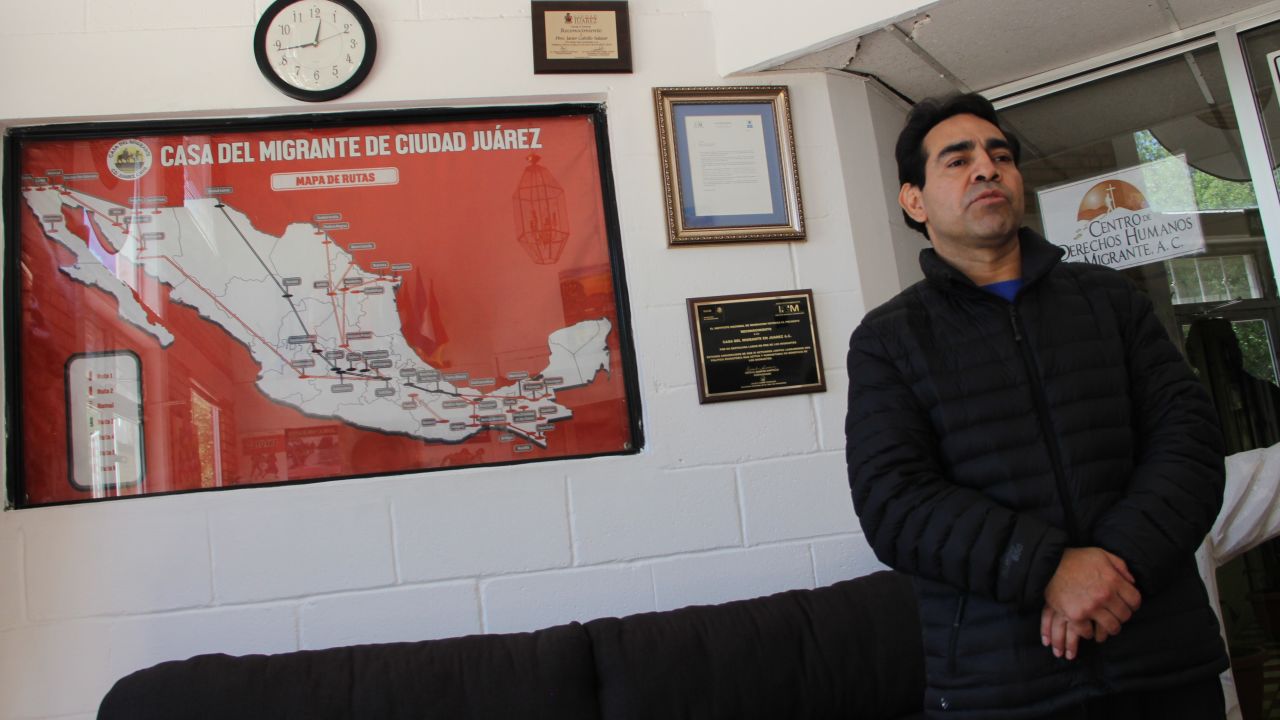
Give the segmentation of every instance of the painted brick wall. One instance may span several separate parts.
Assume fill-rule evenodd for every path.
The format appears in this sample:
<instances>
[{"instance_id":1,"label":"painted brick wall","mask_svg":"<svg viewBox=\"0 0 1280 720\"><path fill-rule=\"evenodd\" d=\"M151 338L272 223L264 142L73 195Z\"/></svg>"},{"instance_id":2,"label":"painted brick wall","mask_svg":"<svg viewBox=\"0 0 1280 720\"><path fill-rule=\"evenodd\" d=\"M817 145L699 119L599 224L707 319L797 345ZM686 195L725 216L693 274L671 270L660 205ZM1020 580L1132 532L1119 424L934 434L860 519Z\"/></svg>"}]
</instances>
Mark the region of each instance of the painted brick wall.
<instances>
[{"instance_id":1,"label":"painted brick wall","mask_svg":"<svg viewBox=\"0 0 1280 720\"><path fill-rule=\"evenodd\" d=\"M607 102L623 246L630 286L647 445L635 456L219 492L0 513L0 718L91 718L102 695L119 676L157 662L208 652L254 653L532 629L562 622L716 602L829 583L880 568L860 534L848 495L842 456L846 338L866 308L859 263L896 272L887 210L867 216L850 199L881 202L887 176L875 144L903 110L856 79L816 73L723 78L715 72L713 15L702 0L633 0L634 75L532 76L526 0L362 0L380 31L379 63L364 86L327 110L573 100ZM23 69L0 74L0 124L272 114L317 110L282 97L259 76L250 48L253 26L266 0L4 0L0 66ZM667 249L651 90L652 86L744 83L790 85L809 238L806 243ZM690 296L799 288L814 289L830 389L826 394L698 406L684 302Z\"/></svg>"}]
</instances>

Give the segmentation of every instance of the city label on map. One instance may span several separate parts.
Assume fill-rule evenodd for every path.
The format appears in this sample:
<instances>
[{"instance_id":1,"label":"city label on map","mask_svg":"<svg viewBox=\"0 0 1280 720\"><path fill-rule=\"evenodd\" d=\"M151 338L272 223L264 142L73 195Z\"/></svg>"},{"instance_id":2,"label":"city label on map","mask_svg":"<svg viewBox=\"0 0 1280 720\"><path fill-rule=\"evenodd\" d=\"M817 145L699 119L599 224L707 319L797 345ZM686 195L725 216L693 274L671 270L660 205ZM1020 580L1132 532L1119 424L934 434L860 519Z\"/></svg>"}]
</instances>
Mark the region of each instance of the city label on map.
<instances>
[{"instance_id":1,"label":"city label on map","mask_svg":"<svg viewBox=\"0 0 1280 720\"><path fill-rule=\"evenodd\" d=\"M139 486L144 480L144 443L142 405L141 362L137 355L127 351L74 355L66 364L67 409L70 467L70 481L75 487L102 495L105 490Z\"/></svg>"}]
</instances>

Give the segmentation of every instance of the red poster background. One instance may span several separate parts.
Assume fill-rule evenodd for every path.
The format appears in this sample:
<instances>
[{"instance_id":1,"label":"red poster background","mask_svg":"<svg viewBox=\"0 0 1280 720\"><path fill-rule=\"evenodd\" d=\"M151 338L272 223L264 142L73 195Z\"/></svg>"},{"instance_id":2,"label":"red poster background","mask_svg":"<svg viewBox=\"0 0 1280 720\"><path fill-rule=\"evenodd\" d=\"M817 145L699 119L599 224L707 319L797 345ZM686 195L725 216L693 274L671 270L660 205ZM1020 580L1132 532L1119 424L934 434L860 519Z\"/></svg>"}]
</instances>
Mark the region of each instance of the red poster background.
<instances>
[{"instance_id":1,"label":"red poster background","mask_svg":"<svg viewBox=\"0 0 1280 720\"><path fill-rule=\"evenodd\" d=\"M91 499L69 482L68 416L63 375L66 360L75 353L130 350L142 360L146 473L143 487L120 491L129 494L389 473L435 468L622 452L632 448L630 415L593 117L572 116L433 121L320 129L245 130L178 135L123 134L96 139L25 138L18 146L23 191L49 172L97 173L97 179L67 181L76 190L127 206L137 197L164 196L168 206L181 207L184 197L206 197L209 186L232 188L222 201L246 214L258 230L279 237L290 223L307 222L320 213L339 213L350 228L330 233L339 245L375 240L378 254L356 257L413 263L396 296L405 336L423 360L440 370L494 378L500 388L511 371L539 372L548 363L547 335L584 319L606 317L611 321L609 373L598 373L590 385L558 391L556 400L574 413L547 434L547 446L515 453L523 438L503 442L497 430L484 430L457 445L360 429L333 418L316 418L271 400L254 386L259 368L244 345L190 308L168 300L168 287L142 274L139 297L152 317L177 337L169 348L120 318L115 297L77 282L57 269L75 257L43 233L40 221L21 199L9 206L18 209L21 335L20 420L24 505ZM353 136L367 136L463 132L468 149L458 152L266 162L256 156L260 141ZM565 191L570 235L557 262L537 265L517 240L520 229L512 198L533 154ZM398 185L272 192L271 174L373 168L398 168ZM248 141L257 162L161 167L161 146L217 144ZM137 181L118 180L106 167L109 148L123 138L138 138L152 150L152 169ZM474 131L538 128L538 149L472 150ZM63 212L69 228L86 237L79 213Z\"/></svg>"}]
</instances>

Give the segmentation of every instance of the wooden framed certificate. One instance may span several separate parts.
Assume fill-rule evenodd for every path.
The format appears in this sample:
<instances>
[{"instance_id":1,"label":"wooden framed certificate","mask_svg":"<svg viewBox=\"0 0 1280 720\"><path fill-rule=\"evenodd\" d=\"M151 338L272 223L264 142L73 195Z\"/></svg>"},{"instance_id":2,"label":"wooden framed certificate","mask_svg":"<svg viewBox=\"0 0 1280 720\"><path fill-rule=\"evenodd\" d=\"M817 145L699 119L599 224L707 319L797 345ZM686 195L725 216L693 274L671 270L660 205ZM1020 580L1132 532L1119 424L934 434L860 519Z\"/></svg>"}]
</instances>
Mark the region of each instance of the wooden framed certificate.
<instances>
[{"instance_id":1,"label":"wooden framed certificate","mask_svg":"<svg viewBox=\"0 0 1280 720\"><path fill-rule=\"evenodd\" d=\"M564 73L628 73L632 71L630 33L627 2L614 0L568 2L549 0L532 0L531 7L535 74Z\"/></svg>"}]
</instances>

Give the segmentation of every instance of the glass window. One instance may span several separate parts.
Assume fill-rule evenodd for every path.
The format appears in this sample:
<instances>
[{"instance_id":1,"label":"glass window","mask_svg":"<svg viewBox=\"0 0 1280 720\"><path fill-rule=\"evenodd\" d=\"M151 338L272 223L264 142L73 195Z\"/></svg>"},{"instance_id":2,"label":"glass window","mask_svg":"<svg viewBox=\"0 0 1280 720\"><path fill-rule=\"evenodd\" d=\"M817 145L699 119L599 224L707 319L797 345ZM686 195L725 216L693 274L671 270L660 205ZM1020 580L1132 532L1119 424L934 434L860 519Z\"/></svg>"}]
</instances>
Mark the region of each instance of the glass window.
<instances>
[{"instance_id":1,"label":"glass window","mask_svg":"<svg viewBox=\"0 0 1280 720\"><path fill-rule=\"evenodd\" d=\"M1233 322L1233 330L1239 341L1244 359L1244 367L1251 375L1268 380L1274 384L1277 380L1272 340L1267 324L1260 320L1244 320Z\"/></svg>"},{"instance_id":2,"label":"glass window","mask_svg":"<svg viewBox=\"0 0 1280 720\"><path fill-rule=\"evenodd\" d=\"M1178 258L1166 261L1166 271L1173 279L1172 288L1173 292L1172 303L1177 305L1262 298L1262 292L1253 255L1210 255L1198 257Z\"/></svg>"},{"instance_id":3,"label":"glass window","mask_svg":"<svg viewBox=\"0 0 1280 720\"><path fill-rule=\"evenodd\" d=\"M1231 98L1217 45L1196 48L1144 66L1005 109L1001 119L1023 141L1022 171L1026 188L1027 224L1067 249L1072 259L1110 265L1126 273L1149 295L1158 314L1214 400L1230 454L1280 442L1280 389L1277 385L1276 332L1280 318L1274 271L1236 118L1236 104L1259 107L1272 153L1280 146L1279 75L1280 23L1241 34L1253 98ZM1229 643L1235 656L1280 646L1280 545L1273 540L1219 569L1218 582ZM1275 615L1266 607L1269 597L1277 600Z\"/></svg>"},{"instance_id":4,"label":"glass window","mask_svg":"<svg viewBox=\"0 0 1280 720\"><path fill-rule=\"evenodd\" d=\"M1208 45L1003 110L1001 119L1022 139L1028 225L1069 250L1069 258L1112 266L1130 276L1149 296L1175 342L1224 343L1233 347L1202 347L1188 355L1224 412L1240 393L1205 376L1221 366L1215 353L1238 359L1231 371L1274 384L1274 339L1280 318L1272 266L1218 46ZM1235 452L1280 442L1280 427L1231 434L1234 424L1227 423L1229 451ZM1249 382L1234 376L1228 385Z\"/></svg>"},{"instance_id":5,"label":"glass window","mask_svg":"<svg viewBox=\"0 0 1280 720\"><path fill-rule=\"evenodd\" d=\"M1280 53L1280 23L1272 23L1241 34L1240 39L1249 73L1249 82L1253 97L1254 108L1258 111L1267 141L1271 168L1277 168L1276 151L1280 146L1280 107L1277 102L1277 63Z\"/></svg>"}]
</instances>

